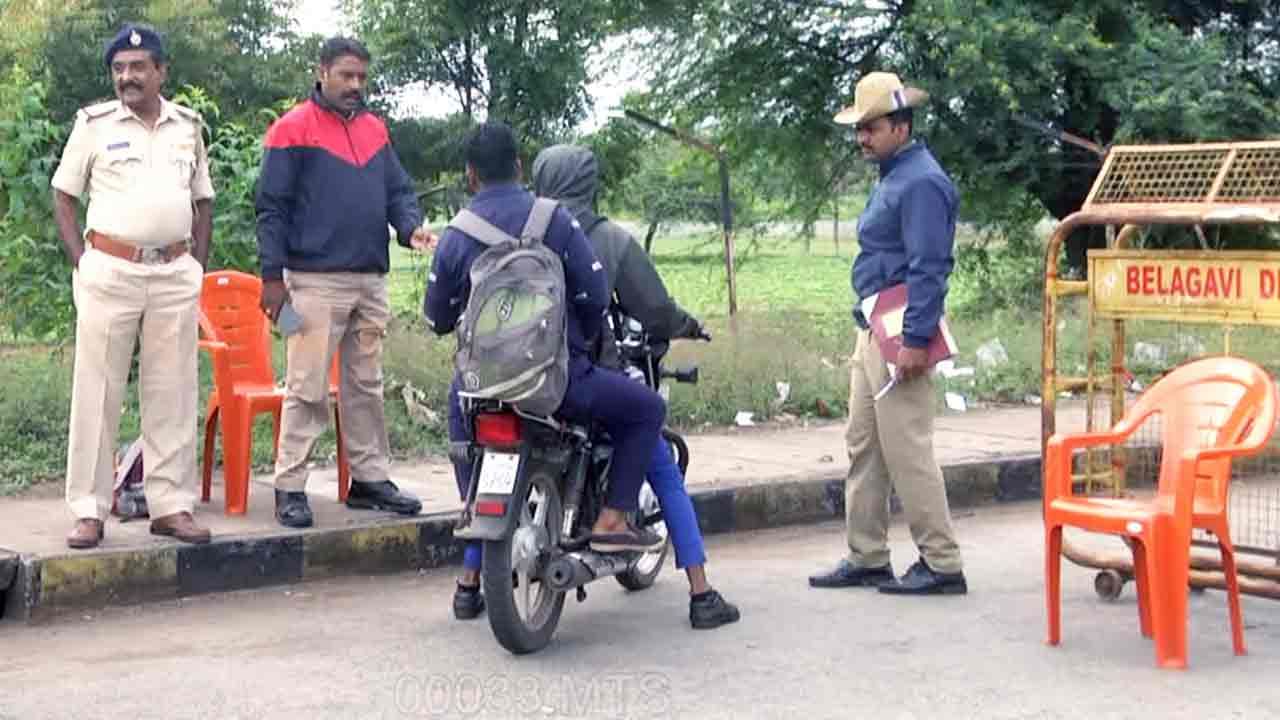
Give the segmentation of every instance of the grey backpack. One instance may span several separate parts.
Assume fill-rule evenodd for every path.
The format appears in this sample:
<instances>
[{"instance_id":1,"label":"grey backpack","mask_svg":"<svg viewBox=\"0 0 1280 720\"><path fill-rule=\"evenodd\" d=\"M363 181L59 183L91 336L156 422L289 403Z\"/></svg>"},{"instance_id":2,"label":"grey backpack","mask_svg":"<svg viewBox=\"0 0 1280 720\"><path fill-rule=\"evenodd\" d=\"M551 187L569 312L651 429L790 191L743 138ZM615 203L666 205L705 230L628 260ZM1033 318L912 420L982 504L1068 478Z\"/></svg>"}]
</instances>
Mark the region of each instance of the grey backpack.
<instances>
[{"instance_id":1,"label":"grey backpack","mask_svg":"<svg viewBox=\"0 0 1280 720\"><path fill-rule=\"evenodd\" d=\"M458 330L458 347L454 362L461 381L461 397L502 400L532 414L550 415L560 407L568 382L568 355L566 325L566 294L563 264L559 256L542 242L557 205L553 200L537 198L518 239L512 236L465 208L450 221L450 226L488 246L470 268L470 294Z\"/></svg>"}]
</instances>

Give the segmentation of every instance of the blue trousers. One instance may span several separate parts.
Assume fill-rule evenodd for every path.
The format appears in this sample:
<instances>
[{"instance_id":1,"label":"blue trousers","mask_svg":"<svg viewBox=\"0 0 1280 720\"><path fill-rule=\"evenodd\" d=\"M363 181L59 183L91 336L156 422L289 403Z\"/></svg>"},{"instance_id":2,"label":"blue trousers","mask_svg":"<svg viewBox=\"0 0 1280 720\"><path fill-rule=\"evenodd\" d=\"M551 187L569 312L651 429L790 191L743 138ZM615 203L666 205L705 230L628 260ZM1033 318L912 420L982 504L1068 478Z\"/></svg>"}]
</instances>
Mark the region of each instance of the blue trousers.
<instances>
[{"instance_id":1,"label":"blue trousers","mask_svg":"<svg viewBox=\"0 0 1280 720\"><path fill-rule=\"evenodd\" d=\"M654 450L646 478L657 497L675 552L676 567L681 568L705 564L706 556L702 537L692 502L685 487L684 478L672 454L670 446L665 439L660 438Z\"/></svg>"},{"instance_id":2,"label":"blue trousers","mask_svg":"<svg viewBox=\"0 0 1280 720\"><path fill-rule=\"evenodd\" d=\"M626 512L638 510L638 496L654 448L662 439L660 434L665 418L665 403L656 392L616 371L582 363L578 369L571 369L566 395L557 415L578 423L598 422L607 430L613 442L613 463L607 507ZM455 377L450 389L449 432L451 442L472 439L458 398L459 380ZM455 477L461 496L465 501L472 474L472 463L454 463ZM464 568L475 570L480 568L480 543L469 542L464 552Z\"/></svg>"}]
</instances>

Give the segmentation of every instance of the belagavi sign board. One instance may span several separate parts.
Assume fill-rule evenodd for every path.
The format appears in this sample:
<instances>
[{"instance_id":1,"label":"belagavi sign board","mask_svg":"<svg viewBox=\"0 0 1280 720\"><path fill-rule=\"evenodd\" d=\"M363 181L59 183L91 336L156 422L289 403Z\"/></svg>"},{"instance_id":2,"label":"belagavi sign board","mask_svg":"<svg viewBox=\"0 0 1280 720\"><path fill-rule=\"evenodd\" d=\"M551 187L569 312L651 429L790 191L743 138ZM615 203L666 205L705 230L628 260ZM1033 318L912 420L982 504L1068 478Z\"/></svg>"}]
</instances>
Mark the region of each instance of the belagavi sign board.
<instances>
[{"instance_id":1,"label":"belagavi sign board","mask_svg":"<svg viewBox=\"0 0 1280 720\"><path fill-rule=\"evenodd\" d=\"M1089 291L1091 304L1097 316L1116 319L1143 318L1195 323L1280 325L1280 252L1212 252L1114 250L1089 251Z\"/></svg>"}]
</instances>

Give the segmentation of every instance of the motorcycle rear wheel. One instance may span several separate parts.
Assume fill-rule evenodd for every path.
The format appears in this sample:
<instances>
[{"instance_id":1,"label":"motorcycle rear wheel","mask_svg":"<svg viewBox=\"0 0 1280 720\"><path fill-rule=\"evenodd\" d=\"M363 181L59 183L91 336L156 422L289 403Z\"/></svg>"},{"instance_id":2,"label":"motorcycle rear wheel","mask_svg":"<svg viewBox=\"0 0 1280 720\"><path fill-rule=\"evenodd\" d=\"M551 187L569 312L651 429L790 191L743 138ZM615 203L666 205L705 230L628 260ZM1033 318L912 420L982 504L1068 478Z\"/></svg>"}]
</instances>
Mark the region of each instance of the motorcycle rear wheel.
<instances>
[{"instance_id":1,"label":"motorcycle rear wheel","mask_svg":"<svg viewBox=\"0 0 1280 720\"><path fill-rule=\"evenodd\" d=\"M484 542L482 573L488 617L491 629L499 643L511 653L521 655L541 650L549 643L557 627L565 601L565 593L555 591L539 579L538 558L559 544L562 513L562 504L556 482L544 472L532 475L526 496L519 499L520 508L517 526L507 539Z\"/></svg>"}]
</instances>

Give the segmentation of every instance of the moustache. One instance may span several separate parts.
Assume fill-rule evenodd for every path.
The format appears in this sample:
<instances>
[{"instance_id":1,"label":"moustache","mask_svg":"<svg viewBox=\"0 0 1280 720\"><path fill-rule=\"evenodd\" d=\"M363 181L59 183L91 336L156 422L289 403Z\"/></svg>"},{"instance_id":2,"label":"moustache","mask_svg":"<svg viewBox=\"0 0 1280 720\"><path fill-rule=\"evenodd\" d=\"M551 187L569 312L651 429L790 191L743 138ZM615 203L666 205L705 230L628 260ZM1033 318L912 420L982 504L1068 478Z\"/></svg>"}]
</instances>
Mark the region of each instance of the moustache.
<instances>
[{"instance_id":1,"label":"moustache","mask_svg":"<svg viewBox=\"0 0 1280 720\"><path fill-rule=\"evenodd\" d=\"M140 91L143 89L141 85L136 83L125 83L118 86L119 90L122 91L132 89Z\"/></svg>"}]
</instances>

